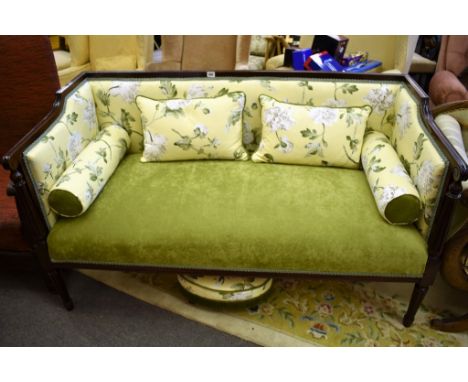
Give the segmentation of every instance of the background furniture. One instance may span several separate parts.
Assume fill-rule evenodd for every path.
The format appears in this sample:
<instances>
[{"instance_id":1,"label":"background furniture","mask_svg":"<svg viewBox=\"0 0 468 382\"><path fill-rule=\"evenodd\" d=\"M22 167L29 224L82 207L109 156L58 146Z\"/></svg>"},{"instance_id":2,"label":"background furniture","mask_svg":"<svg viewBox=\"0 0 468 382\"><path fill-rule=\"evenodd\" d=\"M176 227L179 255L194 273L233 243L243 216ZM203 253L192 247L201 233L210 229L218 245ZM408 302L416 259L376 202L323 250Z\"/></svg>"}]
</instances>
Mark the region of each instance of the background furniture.
<instances>
[{"instance_id":1,"label":"background furniture","mask_svg":"<svg viewBox=\"0 0 468 382\"><path fill-rule=\"evenodd\" d=\"M153 60L154 42L154 36L134 35L126 35L122 36L116 35L109 36L103 35L70 35L65 37L69 50L60 49L54 51L54 55L61 85L63 86L81 73L87 71L116 70L143 70L147 64Z\"/></svg>"},{"instance_id":2,"label":"background furniture","mask_svg":"<svg viewBox=\"0 0 468 382\"><path fill-rule=\"evenodd\" d=\"M266 56L268 44L267 38L271 36L261 35L252 35L251 38L249 57L248 64L248 70L265 70Z\"/></svg>"},{"instance_id":3,"label":"background furniture","mask_svg":"<svg viewBox=\"0 0 468 382\"><path fill-rule=\"evenodd\" d=\"M55 98L55 93L60 87L53 55L49 39L45 36L0 36L0 84L0 101L2 108L0 115L0 155L4 154L32 129L49 111ZM31 250L29 245L23 238L19 219L14 198L6 195L9 182L9 173L0 168L0 254L11 254L27 252Z\"/></svg>"},{"instance_id":4,"label":"background furniture","mask_svg":"<svg viewBox=\"0 0 468 382\"><path fill-rule=\"evenodd\" d=\"M412 58L409 72L413 79L427 92L430 79L435 71L440 47L441 36L437 35L422 35L419 36L415 51Z\"/></svg>"},{"instance_id":5,"label":"background furniture","mask_svg":"<svg viewBox=\"0 0 468 382\"><path fill-rule=\"evenodd\" d=\"M468 292L468 181L462 183L463 191L461 199L457 201L455 212L451 226L450 238L446 244L444 250L441 272L447 282L455 288ZM435 121L451 142L459 151L463 155L463 151L468 155L468 100L458 102L452 102L447 105L443 105L433 110ZM455 317L433 320L431 324L436 330L451 331L464 331L468 330L468 313L460 317ZM466 154L463 159L468 163Z\"/></svg>"},{"instance_id":6,"label":"background furniture","mask_svg":"<svg viewBox=\"0 0 468 382\"><path fill-rule=\"evenodd\" d=\"M443 36L435 74L432 78L429 85L429 92L431 100L434 106L440 105L455 101L468 100L468 93L467 89L468 83L468 36Z\"/></svg>"},{"instance_id":7,"label":"background furniture","mask_svg":"<svg viewBox=\"0 0 468 382\"><path fill-rule=\"evenodd\" d=\"M216 70L220 71L225 70L237 70L248 69L248 64L251 36L245 35L241 36L231 35L211 35L207 36L195 35L166 35L162 37L162 61L146 65L146 70L150 71L171 70Z\"/></svg>"},{"instance_id":8,"label":"background furniture","mask_svg":"<svg viewBox=\"0 0 468 382\"><path fill-rule=\"evenodd\" d=\"M347 35L349 40L345 55L357 51L368 51L370 59L376 59L381 61L382 65L379 70L386 72L402 73L404 74L408 73L410 66L412 57L417 41L417 36L401 35L403 36L385 35L365 35ZM266 64L266 69L269 70L283 69L284 55L279 55L268 60ZM300 45L301 48L311 48L314 35L309 36L301 36Z\"/></svg>"}]
</instances>

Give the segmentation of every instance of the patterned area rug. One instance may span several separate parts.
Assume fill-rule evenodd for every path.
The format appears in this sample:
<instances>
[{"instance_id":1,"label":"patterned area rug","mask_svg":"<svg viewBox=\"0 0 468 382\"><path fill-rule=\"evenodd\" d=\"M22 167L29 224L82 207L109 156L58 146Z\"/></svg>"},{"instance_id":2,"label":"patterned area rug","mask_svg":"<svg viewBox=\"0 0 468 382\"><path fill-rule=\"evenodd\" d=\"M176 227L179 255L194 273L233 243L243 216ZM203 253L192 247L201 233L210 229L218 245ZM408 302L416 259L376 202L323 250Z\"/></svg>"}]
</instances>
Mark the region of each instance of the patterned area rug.
<instances>
[{"instance_id":1,"label":"patterned area rug","mask_svg":"<svg viewBox=\"0 0 468 382\"><path fill-rule=\"evenodd\" d=\"M406 328L400 323L407 306L407 300L374 290L372 283L306 280L276 279L268 295L259 302L250 305L238 306L209 305L194 301L183 292L174 275L168 274L83 270L81 272L96 280L139 299L228 333L264 346L468 346L468 334L445 333L431 329L429 325L430 320L447 314L424 306L418 312L415 322L411 328Z\"/></svg>"}]
</instances>

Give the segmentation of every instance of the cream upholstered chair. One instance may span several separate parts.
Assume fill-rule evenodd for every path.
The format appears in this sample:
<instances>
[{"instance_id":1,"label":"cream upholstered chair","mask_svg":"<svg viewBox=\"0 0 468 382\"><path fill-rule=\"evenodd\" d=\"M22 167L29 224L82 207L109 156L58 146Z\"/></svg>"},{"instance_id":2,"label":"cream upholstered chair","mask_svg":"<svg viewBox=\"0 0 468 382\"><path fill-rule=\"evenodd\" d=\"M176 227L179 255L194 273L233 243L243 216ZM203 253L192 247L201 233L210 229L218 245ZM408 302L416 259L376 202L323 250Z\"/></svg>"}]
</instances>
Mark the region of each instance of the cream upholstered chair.
<instances>
[{"instance_id":1,"label":"cream upholstered chair","mask_svg":"<svg viewBox=\"0 0 468 382\"><path fill-rule=\"evenodd\" d=\"M146 70L150 71L167 70L199 70L203 71L208 70L244 70L248 69L248 63L250 43L250 36L224 35L211 35L207 36L197 35L166 35L162 37L162 61L151 63L146 66Z\"/></svg>"},{"instance_id":2,"label":"cream upholstered chair","mask_svg":"<svg viewBox=\"0 0 468 382\"><path fill-rule=\"evenodd\" d=\"M265 68L266 58L266 54L268 46L267 35L252 35L251 38L250 49L249 53L248 70L262 70Z\"/></svg>"},{"instance_id":3,"label":"cream upholstered chair","mask_svg":"<svg viewBox=\"0 0 468 382\"><path fill-rule=\"evenodd\" d=\"M407 74L409 70L416 45L418 36L414 36L404 35L400 36L396 35L346 35L349 39L348 45L346 51L348 53L359 51L368 51L370 59L374 59L382 61L382 65L379 69L379 71L391 73L400 73ZM272 70L277 69L282 67L284 59L284 55L279 55L268 60L266 64L266 70ZM301 48L310 48L312 44L314 36L301 36L300 45Z\"/></svg>"},{"instance_id":4,"label":"cream upholstered chair","mask_svg":"<svg viewBox=\"0 0 468 382\"><path fill-rule=\"evenodd\" d=\"M81 73L87 71L116 70L143 70L148 62L152 62L153 52L153 36L133 35L120 36L116 35L109 36L103 35L70 35L65 37L70 51L58 50L54 51L54 55L61 85L64 85Z\"/></svg>"}]
</instances>

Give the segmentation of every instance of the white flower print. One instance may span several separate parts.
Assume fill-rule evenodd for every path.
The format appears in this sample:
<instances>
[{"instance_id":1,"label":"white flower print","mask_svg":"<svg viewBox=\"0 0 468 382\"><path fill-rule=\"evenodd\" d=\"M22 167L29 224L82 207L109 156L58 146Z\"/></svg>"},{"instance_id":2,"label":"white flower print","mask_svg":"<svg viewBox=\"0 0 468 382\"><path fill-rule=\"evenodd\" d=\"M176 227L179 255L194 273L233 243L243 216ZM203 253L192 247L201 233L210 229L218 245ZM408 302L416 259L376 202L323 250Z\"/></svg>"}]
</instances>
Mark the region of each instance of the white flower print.
<instances>
[{"instance_id":1,"label":"white flower print","mask_svg":"<svg viewBox=\"0 0 468 382\"><path fill-rule=\"evenodd\" d=\"M241 111L242 111L245 105L245 95L241 94L243 95L239 96L237 100L238 104L238 110Z\"/></svg>"},{"instance_id":2,"label":"white flower print","mask_svg":"<svg viewBox=\"0 0 468 382\"><path fill-rule=\"evenodd\" d=\"M130 103L134 102L135 98L138 94L140 83L138 82L127 81L125 82L116 82L111 84L110 94L113 96L120 96L125 102Z\"/></svg>"},{"instance_id":3,"label":"white flower print","mask_svg":"<svg viewBox=\"0 0 468 382\"><path fill-rule=\"evenodd\" d=\"M102 171L102 169L96 165L98 164L88 161L85 166L85 168L89 170L92 173L96 174L100 174Z\"/></svg>"},{"instance_id":4,"label":"white flower print","mask_svg":"<svg viewBox=\"0 0 468 382\"><path fill-rule=\"evenodd\" d=\"M306 143L305 147L307 150L307 156L316 155L323 156L321 143L317 142L311 142L307 144Z\"/></svg>"},{"instance_id":5,"label":"white flower print","mask_svg":"<svg viewBox=\"0 0 468 382\"><path fill-rule=\"evenodd\" d=\"M360 111L356 111L350 110L346 113L346 120L348 124L348 126L357 125L361 125L364 121L364 116Z\"/></svg>"},{"instance_id":6,"label":"white flower print","mask_svg":"<svg viewBox=\"0 0 468 382\"><path fill-rule=\"evenodd\" d=\"M221 143L221 141L217 138L216 137L212 139L210 143L211 143L212 147L216 149Z\"/></svg>"},{"instance_id":7,"label":"white flower print","mask_svg":"<svg viewBox=\"0 0 468 382\"><path fill-rule=\"evenodd\" d=\"M287 137L280 137L279 139L280 141L279 148L282 152L286 154L291 152L293 150L294 146L292 142L291 143Z\"/></svg>"},{"instance_id":8,"label":"white flower print","mask_svg":"<svg viewBox=\"0 0 468 382\"><path fill-rule=\"evenodd\" d=\"M88 124L89 131L97 127L97 120L95 106L93 102L89 100L88 100L86 104L86 106L83 113L83 118Z\"/></svg>"},{"instance_id":9,"label":"white flower print","mask_svg":"<svg viewBox=\"0 0 468 382\"><path fill-rule=\"evenodd\" d=\"M424 195L428 194L433 186L434 180L434 175L433 175L435 168L433 164L430 160L425 160L420 167L415 180L415 184L419 192Z\"/></svg>"},{"instance_id":10,"label":"white flower print","mask_svg":"<svg viewBox=\"0 0 468 382\"><path fill-rule=\"evenodd\" d=\"M85 192L85 198L86 202L90 202L92 200L93 196L92 190L91 189L87 189Z\"/></svg>"},{"instance_id":11,"label":"white flower print","mask_svg":"<svg viewBox=\"0 0 468 382\"><path fill-rule=\"evenodd\" d=\"M43 171L46 175L47 176L48 176L52 169L52 165L49 163L45 163L43 166Z\"/></svg>"},{"instance_id":12,"label":"white flower print","mask_svg":"<svg viewBox=\"0 0 468 382\"><path fill-rule=\"evenodd\" d=\"M379 210L384 211L387 204L392 200L406 193L406 191L404 188L396 186L386 186L383 190L381 195L377 203L378 205Z\"/></svg>"},{"instance_id":13,"label":"white flower print","mask_svg":"<svg viewBox=\"0 0 468 382\"><path fill-rule=\"evenodd\" d=\"M329 126L336 122L338 118L339 114L337 110L323 107L317 107L310 110L310 116L314 121L315 122L321 124L325 126Z\"/></svg>"},{"instance_id":14,"label":"white flower print","mask_svg":"<svg viewBox=\"0 0 468 382\"><path fill-rule=\"evenodd\" d=\"M408 102L404 102L401 106L398 113L396 118L397 120L397 124L400 140L404 135L408 129L411 125L411 113L412 111L410 106Z\"/></svg>"},{"instance_id":15,"label":"white flower print","mask_svg":"<svg viewBox=\"0 0 468 382\"><path fill-rule=\"evenodd\" d=\"M393 106L394 100L394 96L391 90L385 85L379 88L370 90L366 97L364 97L364 100L368 101L371 105L376 113L381 114L388 110Z\"/></svg>"},{"instance_id":16,"label":"white flower print","mask_svg":"<svg viewBox=\"0 0 468 382\"><path fill-rule=\"evenodd\" d=\"M342 107L346 106L346 101L342 99L338 99L330 98L325 102L324 106L333 107Z\"/></svg>"},{"instance_id":17,"label":"white flower print","mask_svg":"<svg viewBox=\"0 0 468 382\"><path fill-rule=\"evenodd\" d=\"M202 124L197 124L193 130L196 136L201 137L199 138L204 138L208 133L208 128Z\"/></svg>"},{"instance_id":18,"label":"white flower print","mask_svg":"<svg viewBox=\"0 0 468 382\"><path fill-rule=\"evenodd\" d=\"M64 164L65 160L65 158L64 157L60 155L56 155L54 159L56 163L56 167L58 168L62 168Z\"/></svg>"},{"instance_id":19,"label":"white flower print","mask_svg":"<svg viewBox=\"0 0 468 382\"><path fill-rule=\"evenodd\" d=\"M188 90L187 93L187 97L188 99L206 97L208 94L203 85L199 84L192 84ZM214 87L210 86L209 89L213 88Z\"/></svg>"},{"instance_id":20,"label":"white flower print","mask_svg":"<svg viewBox=\"0 0 468 382\"><path fill-rule=\"evenodd\" d=\"M91 202L94 197L94 193L92 187L91 187L88 182L87 187L87 188L85 192L85 198L86 202Z\"/></svg>"},{"instance_id":21,"label":"white flower print","mask_svg":"<svg viewBox=\"0 0 468 382\"><path fill-rule=\"evenodd\" d=\"M71 159L74 160L82 150L81 137L81 136L80 132L76 132L76 131L71 134L68 144L68 149Z\"/></svg>"},{"instance_id":22,"label":"white flower print","mask_svg":"<svg viewBox=\"0 0 468 382\"><path fill-rule=\"evenodd\" d=\"M403 165L399 164L390 169L390 171L391 173L404 178L410 177L409 176L406 171L406 170Z\"/></svg>"},{"instance_id":23,"label":"white flower print","mask_svg":"<svg viewBox=\"0 0 468 382\"><path fill-rule=\"evenodd\" d=\"M265 125L269 126L272 132L276 132L279 130L283 130L287 131L293 124L295 122L291 115L291 111L289 108L285 108L278 106L266 109L264 116L264 121Z\"/></svg>"},{"instance_id":24,"label":"white flower print","mask_svg":"<svg viewBox=\"0 0 468 382\"><path fill-rule=\"evenodd\" d=\"M252 291L247 290L245 291L240 291L233 294L224 294L226 293L221 294L223 299L230 301L244 301L250 298L253 293Z\"/></svg>"},{"instance_id":25,"label":"white flower print","mask_svg":"<svg viewBox=\"0 0 468 382\"><path fill-rule=\"evenodd\" d=\"M166 104L166 108L170 110L175 110L180 109L184 107L190 103L190 101L186 100L169 100L164 104Z\"/></svg>"},{"instance_id":26,"label":"white flower print","mask_svg":"<svg viewBox=\"0 0 468 382\"><path fill-rule=\"evenodd\" d=\"M150 161L159 159L161 155L165 153L166 149L165 145L167 141L167 137L160 135L156 135L149 137L145 137L145 142L146 140L143 156L146 160Z\"/></svg>"},{"instance_id":27,"label":"white flower print","mask_svg":"<svg viewBox=\"0 0 468 382\"><path fill-rule=\"evenodd\" d=\"M361 155L361 159L362 167L366 170L368 166L367 167L368 163L368 156L366 155Z\"/></svg>"},{"instance_id":28,"label":"white flower print","mask_svg":"<svg viewBox=\"0 0 468 382\"><path fill-rule=\"evenodd\" d=\"M89 100L81 95L79 91L77 91L72 95L71 100L76 104L82 105L83 104L89 102Z\"/></svg>"}]
</instances>

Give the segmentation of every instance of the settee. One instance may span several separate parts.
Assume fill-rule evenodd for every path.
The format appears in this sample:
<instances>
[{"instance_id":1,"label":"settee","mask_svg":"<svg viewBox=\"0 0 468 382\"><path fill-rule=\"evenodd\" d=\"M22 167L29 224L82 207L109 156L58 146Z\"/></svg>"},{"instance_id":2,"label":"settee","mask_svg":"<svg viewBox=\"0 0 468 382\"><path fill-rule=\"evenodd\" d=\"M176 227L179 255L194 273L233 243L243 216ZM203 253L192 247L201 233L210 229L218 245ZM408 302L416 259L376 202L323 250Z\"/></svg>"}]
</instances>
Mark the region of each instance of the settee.
<instances>
[{"instance_id":1,"label":"settee","mask_svg":"<svg viewBox=\"0 0 468 382\"><path fill-rule=\"evenodd\" d=\"M56 101L48 116L3 157L3 165L10 170L20 215L29 241L67 308L72 310L73 304L60 273L62 269L77 268L150 271L156 270L198 274L236 274L414 282L414 289L403 323L408 326L412 324L415 314L437 273L454 201L460 197L462 180L468 178L468 170L459 155L433 122L428 110L428 98L409 77L400 75L324 73L237 72L107 72L85 73L57 93ZM143 142L142 121L136 101L137 95L157 99L212 97L229 92L245 92L245 106L243 110L243 145L252 153L261 141L261 109L258 96L266 95L295 104L322 106L371 106L366 129L381 132L389 138L419 191L422 208L415 224L391 225L380 216L365 174L357 162L355 169L228 160L175 161L152 163L140 163ZM112 123L125 129L130 137L129 150L98 197L85 213L75 218L60 218L49 206L49 191L74 159L102 129Z\"/></svg>"}]
</instances>

